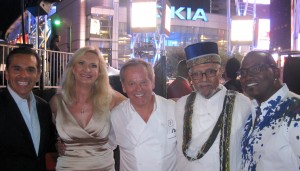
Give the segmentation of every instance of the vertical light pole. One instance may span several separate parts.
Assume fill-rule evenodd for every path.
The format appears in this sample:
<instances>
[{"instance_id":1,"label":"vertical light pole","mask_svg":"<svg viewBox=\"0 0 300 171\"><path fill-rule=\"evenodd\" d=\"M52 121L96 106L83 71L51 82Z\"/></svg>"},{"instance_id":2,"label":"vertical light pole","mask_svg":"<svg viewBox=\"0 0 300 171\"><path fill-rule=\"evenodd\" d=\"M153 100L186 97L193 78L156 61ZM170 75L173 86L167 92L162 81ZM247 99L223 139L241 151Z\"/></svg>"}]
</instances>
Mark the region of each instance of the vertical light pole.
<instances>
[{"instance_id":1,"label":"vertical light pole","mask_svg":"<svg viewBox=\"0 0 300 171\"><path fill-rule=\"evenodd\" d=\"M21 20L22 26L22 41L23 39L22 43L25 44L26 44L25 35L25 28L24 17L25 7L25 3L24 5L25 1L23 0L19 1L21 2L21 6L22 18L22 22Z\"/></svg>"},{"instance_id":2,"label":"vertical light pole","mask_svg":"<svg viewBox=\"0 0 300 171\"><path fill-rule=\"evenodd\" d=\"M72 24L70 24L69 27L68 32L69 30L69 52L72 52Z\"/></svg>"},{"instance_id":3,"label":"vertical light pole","mask_svg":"<svg viewBox=\"0 0 300 171\"><path fill-rule=\"evenodd\" d=\"M231 0L227 0L227 54L230 55L231 55Z\"/></svg>"}]
</instances>

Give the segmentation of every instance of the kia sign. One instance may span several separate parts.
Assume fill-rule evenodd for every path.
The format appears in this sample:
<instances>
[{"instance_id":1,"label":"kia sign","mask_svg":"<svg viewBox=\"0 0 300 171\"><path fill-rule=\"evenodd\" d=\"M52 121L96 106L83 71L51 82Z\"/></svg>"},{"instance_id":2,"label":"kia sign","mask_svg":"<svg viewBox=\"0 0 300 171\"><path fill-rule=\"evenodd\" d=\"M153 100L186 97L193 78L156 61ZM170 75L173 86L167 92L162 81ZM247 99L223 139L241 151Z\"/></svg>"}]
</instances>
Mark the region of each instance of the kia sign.
<instances>
[{"instance_id":1,"label":"kia sign","mask_svg":"<svg viewBox=\"0 0 300 171\"><path fill-rule=\"evenodd\" d=\"M171 8L171 18L175 18L176 17L182 20L192 20L194 21L199 19L204 21L207 22L208 20L206 15L203 9L202 8L198 8L195 12L192 12L192 9L189 7L180 7L176 9L173 5Z\"/></svg>"}]
</instances>

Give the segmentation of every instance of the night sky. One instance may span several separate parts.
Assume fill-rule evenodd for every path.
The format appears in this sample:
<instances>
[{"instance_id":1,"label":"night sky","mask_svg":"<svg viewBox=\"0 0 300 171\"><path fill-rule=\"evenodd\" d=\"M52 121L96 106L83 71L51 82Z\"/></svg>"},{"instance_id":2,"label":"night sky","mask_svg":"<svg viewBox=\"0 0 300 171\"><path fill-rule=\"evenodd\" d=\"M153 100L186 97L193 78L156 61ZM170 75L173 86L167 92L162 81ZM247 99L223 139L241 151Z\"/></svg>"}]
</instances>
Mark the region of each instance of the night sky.
<instances>
[{"instance_id":1,"label":"night sky","mask_svg":"<svg viewBox=\"0 0 300 171\"><path fill-rule=\"evenodd\" d=\"M176 9L179 7L191 7L193 11L195 11L199 8L205 9L203 10L205 11L209 11L210 1L211 0L170 0L168 1L172 4L171 5L176 7ZM119 0L120 4L120 6L126 6L126 2L131 0Z\"/></svg>"},{"instance_id":2,"label":"night sky","mask_svg":"<svg viewBox=\"0 0 300 171\"><path fill-rule=\"evenodd\" d=\"M2 32L2 34L0 36L3 39L6 31L9 27L21 14L21 5L20 0L1 0L0 5L0 32Z\"/></svg>"},{"instance_id":3,"label":"night sky","mask_svg":"<svg viewBox=\"0 0 300 171\"><path fill-rule=\"evenodd\" d=\"M191 7L193 11L195 11L199 8L201 8L205 10L203 11L208 11L209 9L210 4L210 0L169 0L172 6L175 6L176 8L181 7Z\"/></svg>"}]
</instances>

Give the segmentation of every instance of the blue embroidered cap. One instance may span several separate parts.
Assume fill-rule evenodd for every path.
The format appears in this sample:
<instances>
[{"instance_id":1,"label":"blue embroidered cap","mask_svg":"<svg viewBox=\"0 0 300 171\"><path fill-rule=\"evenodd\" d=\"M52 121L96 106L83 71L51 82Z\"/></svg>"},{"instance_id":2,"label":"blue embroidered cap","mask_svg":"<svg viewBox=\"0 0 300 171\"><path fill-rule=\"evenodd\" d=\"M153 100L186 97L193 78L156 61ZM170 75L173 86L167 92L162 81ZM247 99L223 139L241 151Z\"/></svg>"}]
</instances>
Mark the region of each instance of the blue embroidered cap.
<instances>
[{"instance_id":1,"label":"blue embroidered cap","mask_svg":"<svg viewBox=\"0 0 300 171\"><path fill-rule=\"evenodd\" d=\"M185 48L185 52L187 60L187 67L190 68L196 65L207 63L216 63L221 64L221 59L219 55L218 54L218 47L217 43L213 42L202 42L194 44L188 46Z\"/></svg>"}]
</instances>

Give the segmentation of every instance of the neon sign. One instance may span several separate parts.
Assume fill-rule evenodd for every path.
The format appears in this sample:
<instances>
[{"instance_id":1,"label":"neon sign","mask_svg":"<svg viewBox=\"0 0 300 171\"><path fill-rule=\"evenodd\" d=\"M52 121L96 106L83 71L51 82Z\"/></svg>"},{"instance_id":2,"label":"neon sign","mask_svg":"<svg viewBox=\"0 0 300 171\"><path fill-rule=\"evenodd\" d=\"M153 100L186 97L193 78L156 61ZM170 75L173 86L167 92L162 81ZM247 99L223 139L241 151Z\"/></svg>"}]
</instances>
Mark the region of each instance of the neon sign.
<instances>
[{"instance_id":1,"label":"neon sign","mask_svg":"<svg viewBox=\"0 0 300 171\"><path fill-rule=\"evenodd\" d=\"M206 22L208 21L207 17L203 9L202 8L198 8L194 13L192 12L191 8L187 7L186 10L185 15L182 14L182 13L185 9L185 7L180 7L177 9L176 10L174 6L171 6L171 18L175 18L175 16L180 19L183 20L191 20L196 21L194 20L200 19Z\"/></svg>"}]
</instances>

